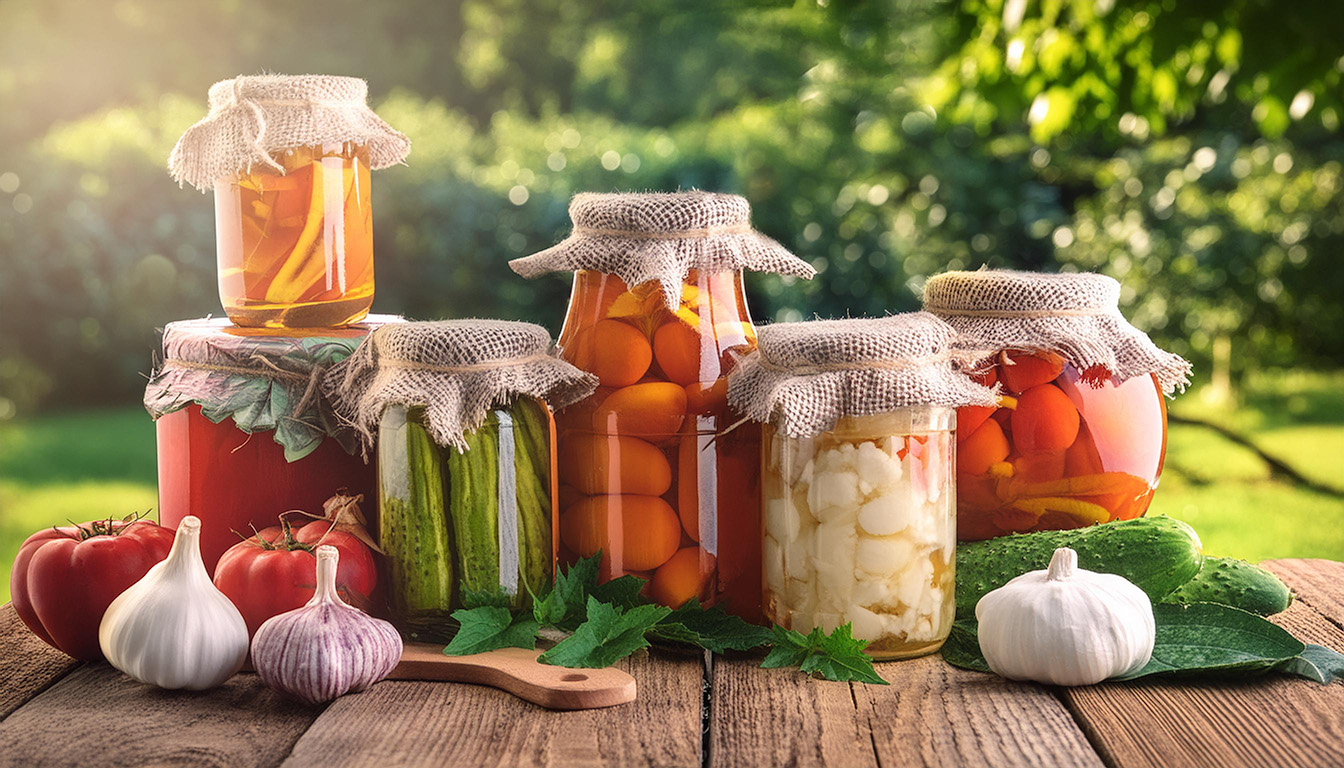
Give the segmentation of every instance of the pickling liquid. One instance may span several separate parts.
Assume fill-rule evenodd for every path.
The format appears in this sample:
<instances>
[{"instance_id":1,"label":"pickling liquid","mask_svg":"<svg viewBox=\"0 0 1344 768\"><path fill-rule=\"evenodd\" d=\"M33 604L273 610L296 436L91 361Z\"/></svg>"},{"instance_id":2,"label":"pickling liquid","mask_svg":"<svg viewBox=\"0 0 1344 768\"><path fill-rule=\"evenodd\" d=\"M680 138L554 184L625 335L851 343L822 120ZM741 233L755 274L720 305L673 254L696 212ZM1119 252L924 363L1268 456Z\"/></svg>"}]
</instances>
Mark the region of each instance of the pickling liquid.
<instances>
[{"instance_id":1,"label":"pickling liquid","mask_svg":"<svg viewBox=\"0 0 1344 768\"><path fill-rule=\"evenodd\" d=\"M219 180L215 189L217 247L221 301L230 320L239 326L281 328L336 327L356 322L366 317L374 295L371 183L367 148L351 143L285 150L273 158L284 167L284 174L260 163L236 178Z\"/></svg>"},{"instance_id":2,"label":"pickling liquid","mask_svg":"<svg viewBox=\"0 0 1344 768\"><path fill-rule=\"evenodd\" d=\"M645 593L653 600L675 608L696 597L703 605L722 603L727 610L753 622L761 622L759 426L740 424L727 405L727 376L738 356L756 347L738 272L692 273L685 279L676 309L669 309L656 282L630 288L613 275L583 270L576 275L569 312L559 343L564 359L598 376L601 385L593 395L557 414L559 455L560 555L563 564L601 552L602 580L630 574L649 580Z\"/></svg>"}]
</instances>

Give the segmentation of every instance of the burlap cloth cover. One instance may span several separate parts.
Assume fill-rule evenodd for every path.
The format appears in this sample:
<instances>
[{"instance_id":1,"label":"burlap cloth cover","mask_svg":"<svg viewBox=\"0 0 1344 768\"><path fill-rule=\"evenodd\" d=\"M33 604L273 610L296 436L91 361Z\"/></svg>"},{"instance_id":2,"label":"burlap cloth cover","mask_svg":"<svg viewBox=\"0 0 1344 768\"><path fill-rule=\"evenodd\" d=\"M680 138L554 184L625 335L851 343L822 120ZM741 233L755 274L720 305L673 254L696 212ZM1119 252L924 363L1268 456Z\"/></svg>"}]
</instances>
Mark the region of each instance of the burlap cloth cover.
<instances>
[{"instance_id":1,"label":"burlap cloth cover","mask_svg":"<svg viewBox=\"0 0 1344 768\"><path fill-rule=\"evenodd\" d=\"M363 435L366 446L372 444L385 406L426 407L426 428L438 444L466 450L465 434L480 428L490 408L505 405L513 396L525 395L544 399L554 410L587 397L597 386L597 378L554 356L548 331L531 323L470 319L432 322L416 322L384 327L370 336L352 356L328 372L324 386L341 416Z\"/></svg>"},{"instance_id":2,"label":"burlap cloth cover","mask_svg":"<svg viewBox=\"0 0 1344 768\"><path fill-rule=\"evenodd\" d=\"M273 429L272 439L284 448L286 460L293 462L309 455L327 436L336 439L352 455L358 448L358 436L337 417L321 390L322 378L329 368L349 356L375 327L401 321L397 317L372 315L360 324L316 333L287 335L234 327L225 319L203 319L169 323L163 333L163 359L146 387L143 404L154 419L198 403L204 416L216 423L231 418L237 428L248 435Z\"/></svg>"},{"instance_id":3,"label":"burlap cloth cover","mask_svg":"<svg viewBox=\"0 0 1344 768\"><path fill-rule=\"evenodd\" d=\"M673 193L578 194L568 207L574 228L565 240L547 250L509 262L515 273L528 278L559 271L594 270L618 276L631 288L653 280L659 281L668 309L677 308L682 285L690 269L713 271L746 270L789 275L809 279L815 275L815 269L772 239L751 228L749 201L738 195L693 191Z\"/></svg>"},{"instance_id":4,"label":"burlap cloth cover","mask_svg":"<svg viewBox=\"0 0 1344 768\"><path fill-rule=\"evenodd\" d=\"M1165 394L1187 387L1192 365L1179 356L1159 349L1145 333L1131 325L1119 311L1120 284L1110 277L1093 273L1039 273L1005 270L949 271L928 279L923 294L924 309L949 322L959 333L957 345L961 349L1050 351L1062 356L1081 372L1099 366L1118 382L1154 373Z\"/></svg>"},{"instance_id":5,"label":"burlap cloth cover","mask_svg":"<svg viewBox=\"0 0 1344 768\"><path fill-rule=\"evenodd\" d=\"M741 360L729 379L729 403L751 420L771 423L788 437L808 437L832 429L840 417L873 415L908 406L931 405L953 406L996 404L995 392L972 381L953 367L956 354L949 346L956 332L933 315L920 312L875 319L847 319L773 324L758 329L758 349Z\"/></svg>"},{"instance_id":6,"label":"burlap cloth cover","mask_svg":"<svg viewBox=\"0 0 1344 768\"><path fill-rule=\"evenodd\" d=\"M283 174L283 168L271 156L282 149L346 142L368 145L370 169L379 169L403 162L410 151L410 140L378 117L367 105L367 82L358 78L318 75L246 75L215 83L208 91L209 113L181 136L169 158L169 171L180 184L187 182L203 191L211 189L218 179L231 178L261 163Z\"/></svg>"}]
</instances>

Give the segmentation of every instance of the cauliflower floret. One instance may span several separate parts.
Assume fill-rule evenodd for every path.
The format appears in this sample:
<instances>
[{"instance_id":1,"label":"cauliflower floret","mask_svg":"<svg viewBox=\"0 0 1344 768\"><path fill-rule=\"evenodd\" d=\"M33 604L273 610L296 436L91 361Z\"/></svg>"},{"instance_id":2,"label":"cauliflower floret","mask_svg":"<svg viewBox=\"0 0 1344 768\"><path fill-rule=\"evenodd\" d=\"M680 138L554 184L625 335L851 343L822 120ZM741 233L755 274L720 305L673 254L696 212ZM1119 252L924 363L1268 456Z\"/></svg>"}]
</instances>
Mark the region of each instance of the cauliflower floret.
<instances>
[{"instance_id":1,"label":"cauliflower floret","mask_svg":"<svg viewBox=\"0 0 1344 768\"><path fill-rule=\"evenodd\" d=\"M852 633L853 637L871 642L876 640L885 634L885 623L881 616L858 605L849 605L845 611L844 618L852 624Z\"/></svg>"},{"instance_id":2,"label":"cauliflower floret","mask_svg":"<svg viewBox=\"0 0 1344 768\"><path fill-rule=\"evenodd\" d=\"M898 598L903 605L913 608L919 605L922 596L932 583L933 569L932 564L928 558L920 557L911 562L907 563L897 578L897 590Z\"/></svg>"},{"instance_id":3,"label":"cauliflower floret","mask_svg":"<svg viewBox=\"0 0 1344 768\"><path fill-rule=\"evenodd\" d=\"M853 525L842 523L819 525L816 530L816 546L812 563L818 586L818 598L824 604L835 605L839 611L849 602L854 588L855 551L858 537Z\"/></svg>"},{"instance_id":4,"label":"cauliflower floret","mask_svg":"<svg viewBox=\"0 0 1344 768\"><path fill-rule=\"evenodd\" d=\"M860 500L857 475L852 470L818 472L814 477L808 497L808 505L812 515L822 522L828 522L838 520L852 520L857 511Z\"/></svg>"},{"instance_id":5,"label":"cauliflower floret","mask_svg":"<svg viewBox=\"0 0 1344 768\"><path fill-rule=\"evenodd\" d=\"M797 537L800 525L799 515L789 499L781 498L770 498L765 501L764 508L764 525L767 533L772 536L780 542L789 542Z\"/></svg>"},{"instance_id":6,"label":"cauliflower floret","mask_svg":"<svg viewBox=\"0 0 1344 768\"><path fill-rule=\"evenodd\" d=\"M906 639L912 641L932 641L937 639L937 633L933 622L930 617L924 616L915 621L913 627L906 634Z\"/></svg>"},{"instance_id":7,"label":"cauliflower floret","mask_svg":"<svg viewBox=\"0 0 1344 768\"><path fill-rule=\"evenodd\" d=\"M855 459L855 468L859 478L860 489L865 496L870 496L876 493L880 494L882 490L894 487L901 478L902 472L899 459L894 459L873 443L865 442L858 447Z\"/></svg>"},{"instance_id":8,"label":"cauliflower floret","mask_svg":"<svg viewBox=\"0 0 1344 768\"><path fill-rule=\"evenodd\" d=\"M874 606L885 606L894 607L896 602L896 594L890 581L884 578L862 578L856 582L853 597L854 603L870 609Z\"/></svg>"},{"instance_id":9,"label":"cauliflower floret","mask_svg":"<svg viewBox=\"0 0 1344 768\"><path fill-rule=\"evenodd\" d=\"M810 484L806 483L801 483L793 486L790 496L793 508L798 513L800 520L804 523L810 522L815 523L815 518L811 510L808 502L808 498L810 491Z\"/></svg>"},{"instance_id":10,"label":"cauliflower floret","mask_svg":"<svg viewBox=\"0 0 1344 768\"><path fill-rule=\"evenodd\" d=\"M767 535L763 541L763 568L765 585L772 593L781 594L785 585L785 574L783 564L783 551L779 543L774 537Z\"/></svg>"},{"instance_id":11,"label":"cauliflower floret","mask_svg":"<svg viewBox=\"0 0 1344 768\"><path fill-rule=\"evenodd\" d=\"M893 492L879 496L863 505L859 510L857 519L860 526L869 534L877 536L891 535L905 530L910 526L920 524L926 512L902 489L898 489Z\"/></svg>"},{"instance_id":12,"label":"cauliflower floret","mask_svg":"<svg viewBox=\"0 0 1344 768\"><path fill-rule=\"evenodd\" d=\"M798 536L792 541L782 544L784 552L784 572L791 579L812 580L812 552L816 545L816 526L806 526L798 529Z\"/></svg>"},{"instance_id":13,"label":"cauliflower floret","mask_svg":"<svg viewBox=\"0 0 1344 768\"><path fill-rule=\"evenodd\" d=\"M865 536L859 540L856 549L855 562L860 574L864 573L884 576L897 574L907 567L915 555L914 545L906 538L899 536L875 538Z\"/></svg>"}]
</instances>

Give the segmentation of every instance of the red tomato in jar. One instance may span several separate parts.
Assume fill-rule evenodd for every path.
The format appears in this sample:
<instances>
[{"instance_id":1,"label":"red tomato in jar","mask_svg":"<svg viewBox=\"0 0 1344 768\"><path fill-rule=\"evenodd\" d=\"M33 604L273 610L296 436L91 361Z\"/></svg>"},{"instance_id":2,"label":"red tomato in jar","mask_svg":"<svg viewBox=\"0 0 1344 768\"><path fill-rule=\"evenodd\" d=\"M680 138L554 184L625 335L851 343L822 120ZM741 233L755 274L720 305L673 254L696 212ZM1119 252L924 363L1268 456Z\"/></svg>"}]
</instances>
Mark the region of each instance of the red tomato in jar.
<instances>
[{"instance_id":1,"label":"red tomato in jar","mask_svg":"<svg viewBox=\"0 0 1344 768\"><path fill-rule=\"evenodd\" d=\"M268 528L232 547L223 554L217 564L214 577L214 585L231 600L243 616L250 636L269 618L303 606L313 597L316 586L316 547L321 544L334 546L340 552L336 579L337 591L343 601L366 611L377 583L376 567L371 549L353 534L339 528L329 531L333 523L327 520L317 520L294 530L277 526Z\"/></svg>"},{"instance_id":2,"label":"red tomato in jar","mask_svg":"<svg viewBox=\"0 0 1344 768\"><path fill-rule=\"evenodd\" d=\"M96 661L104 658L99 643L99 624L109 604L169 554L174 538L174 531L146 520L99 520L76 525L55 527L34 533L22 544L11 571L11 596L16 613L33 632L50 645L81 661Z\"/></svg>"}]
</instances>

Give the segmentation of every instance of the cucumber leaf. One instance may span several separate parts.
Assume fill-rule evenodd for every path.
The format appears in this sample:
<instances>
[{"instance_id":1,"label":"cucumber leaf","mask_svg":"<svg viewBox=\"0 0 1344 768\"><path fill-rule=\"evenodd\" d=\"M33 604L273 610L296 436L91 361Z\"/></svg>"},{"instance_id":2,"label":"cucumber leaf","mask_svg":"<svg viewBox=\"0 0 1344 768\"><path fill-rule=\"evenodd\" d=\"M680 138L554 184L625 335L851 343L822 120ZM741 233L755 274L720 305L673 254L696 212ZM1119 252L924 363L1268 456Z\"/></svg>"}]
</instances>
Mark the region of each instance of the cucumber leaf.
<instances>
[{"instance_id":1,"label":"cucumber leaf","mask_svg":"<svg viewBox=\"0 0 1344 768\"><path fill-rule=\"evenodd\" d=\"M981 672L991 672L980 650L977 631L977 623L972 620L959 620L954 622L949 635L941 650L944 660L955 667Z\"/></svg>"},{"instance_id":2,"label":"cucumber leaf","mask_svg":"<svg viewBox=\"0 0 1344 768\"><path fill-rule=\"evenodd\" d=\"M773 646L761 665L764 669L797 666L806 674L815 674L832 681L855 681L888 686L888 682L877 674L871 658L862 652L868 641L853 638L851 624L846 624L838 627L827 636L818 626L807 635L777 626L773 627Z\"/></svg>"},{"instance_id":3,"label":"cucumber leaf","mask_svg":"<svg viewBox=\"0 0 1344 768\"><path fill-rule=\"evenodd\" d=\"M638 577L627 574L593 587L589 593L601 602L608 603L626 609L650 602L639 594L648 581Z\"/></svg>"},{"instance_id":4,"label":"cucumber leaf","mask_svg":"<svg viewBox=\"0 0 1344 768\"><path fill-rule=\"evenodd\" d=\"M539 662L559 666L579 668L599 668L609 666L638 650L650 646L644 634L672 611L667 607L656 605L644 605L626 610L601 602L590 596L587 603L587 619L580 624L573 634L539 656Z\"/></svg>"},{"instance_id":5,"label":"cucumber leaf","mask_svg":"<svg viewBox=\"0 0 1344 768\"><path fill-rule=\"evenodd\" d=\"M470 655L507 647L534 649L539 627L534 618L522 612L515 617L507 607L487 606L468 609L460 609L452 613L452 617L460 623L460 629L442 653L451 656Z\"/></svg>"},{"instance_id":6,"label":"cucumber leaf","mask_svg":"<svg viewBox=\"0 0 1344 768\"><path fill-rule=\"evenodd\" d=\"M1344 655L1323 646L1312 644L1307 644L1304 651L1296 657L1282 662L1274 668L1284 673L1300 676L1324 684L1328 684L1338 679L1344 678Z\"/></svg>"},{"instance_id":7,"label":"cucumber leaf","mask_svg":"<svg viewBox=\"0 0 1344 768\"><path fill-rule=\"evenodd\" d=\"M738 617L728 614L719 604L705 609L696 597L674 610L650 631L650 636L664 641L683 643L700 647L716 653L722 653L728 650L747 651L769 643L774 635L770 629L750 624Z\"/></svg>"},{"instance_id":8,"label":"cucumber leaf","mask_svg":"<svg viewBox=\"0 0 1344 768\"><path fill-rule=\"evenodd\" d=\"M1210 603L1196 603L1187 605L1155 604L1156 638L1152 658L1144 668L1118 679L1133 679L1150 675L1173 675L1262 674L1301 654L1306 647L1284 629L1249 612L1228 606Z\"/></svg>"},{"instance_id":9,"label":"cucumber leaf","mask_svg":"<svg viewBox=\"0 0 1344 768\"><path fill-rule=\"evenodd\" d=\"M558 568L555 580L549 592L534 603L534 619L538 624L573 631L584 621L587 614L587 599L597 586L601 552L591 557L580 560L561 572Z\"/></svg>"}]
</instances>

